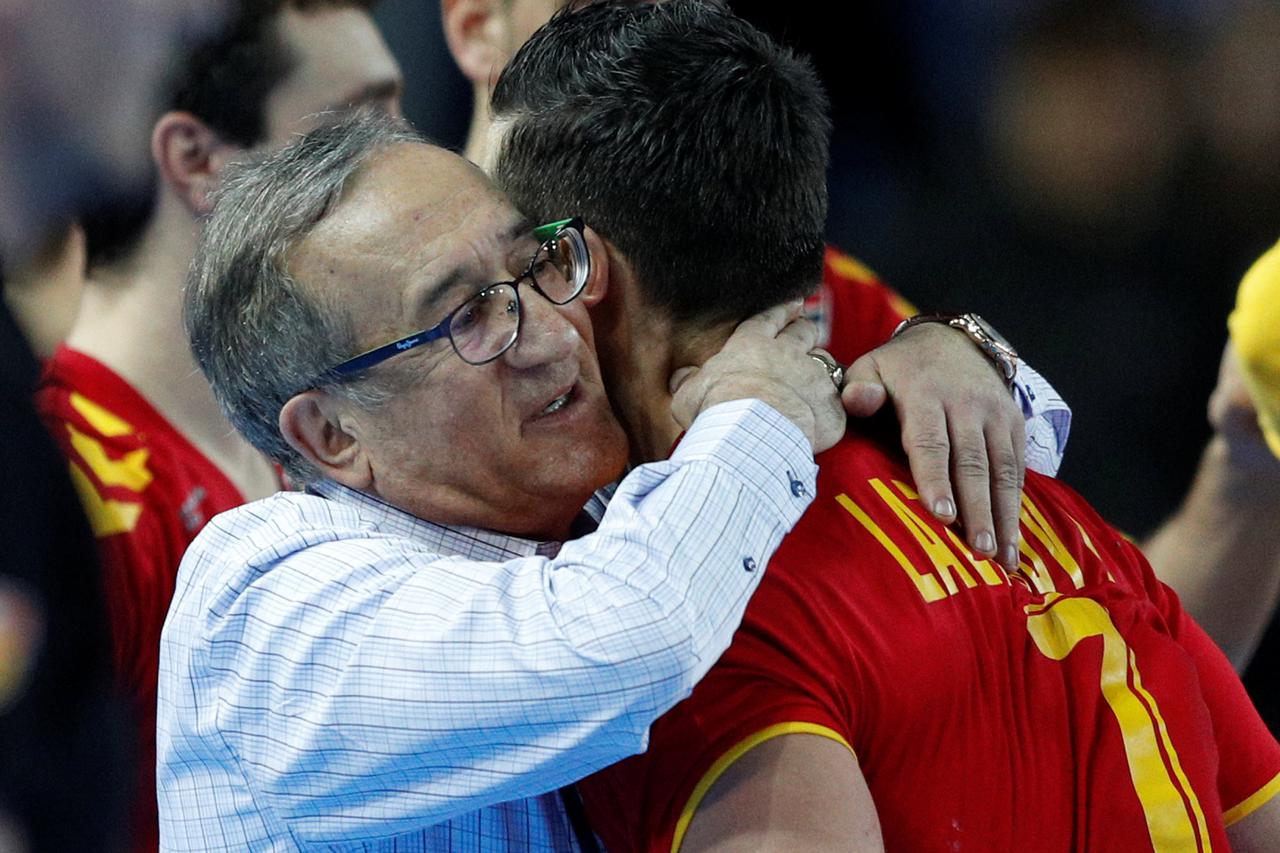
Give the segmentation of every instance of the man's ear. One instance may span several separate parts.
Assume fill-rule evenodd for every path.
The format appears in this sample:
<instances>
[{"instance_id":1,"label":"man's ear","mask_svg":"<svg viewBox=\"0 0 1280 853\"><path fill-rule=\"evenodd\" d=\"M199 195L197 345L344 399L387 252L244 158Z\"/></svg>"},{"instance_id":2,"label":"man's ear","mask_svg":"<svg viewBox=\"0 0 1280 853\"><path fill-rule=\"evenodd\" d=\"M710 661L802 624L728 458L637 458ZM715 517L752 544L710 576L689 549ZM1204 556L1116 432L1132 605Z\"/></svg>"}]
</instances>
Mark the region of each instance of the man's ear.
<instances>
[{"instance_id":1,"label":"man's ear","mask_svg":"<svg viewBox=\"0 0 1280 853\"><path fill-rule=\"evenodd\" d=\"M360 439L359 427L349 413L347 405L333 395L319 390L308 390L295 395L282 407L278 421L281 434L288 444L318 469L323 476L354 489L363 490L371 487L373 480L370 462Z\"/></svg>"},{"instance_id":2,"label":"man's ear","mask_svg":"<svg viewBox=\"0 0 1280 853\"><path fill-rule=\"evenodd\" d=\"M612 254L603 239L590 227L584 227L583 233L591 259L591 269L590 276L579 298L589 308L596 306L604 299L609 287Z\"/></svg>"},{"instance_id":3,"label":"man's ear","mask_svg":"<svg viewBox=\"0 0 1280 853\"><path fill-rule=\"evenodd\" d=\"M509 58L510 44L509 22L502 10L502 0L442 0L442 17L446 41L457 66L473 84L489 87Z\"/></svg>"},{"instance_id":4,"label":"man's ear","mask_svg":"<svg viewBox=\"0 0 1280 853\"><path fill-rule=\"evenodd\" d=\"M183 202L193 214L202 215L211 211L210 196L218 181L219 172L237 149L222 141L210 127L189 112L175 111L164 114L153 128L151 139L152 156L161 179Z\"/></svg>"}]
</instances>

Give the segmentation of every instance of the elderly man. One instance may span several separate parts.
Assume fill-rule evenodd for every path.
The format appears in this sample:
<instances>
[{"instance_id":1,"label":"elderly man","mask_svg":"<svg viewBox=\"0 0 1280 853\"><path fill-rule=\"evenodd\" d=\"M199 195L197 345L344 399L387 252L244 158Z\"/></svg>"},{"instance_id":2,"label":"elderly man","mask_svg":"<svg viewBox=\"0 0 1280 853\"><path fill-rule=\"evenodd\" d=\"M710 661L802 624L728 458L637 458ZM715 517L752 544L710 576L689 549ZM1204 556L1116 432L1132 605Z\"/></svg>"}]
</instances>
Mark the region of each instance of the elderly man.
<instances>
[{"instance_id":1,"label":"elderly man","mask_svg":"<svg viewBox=\"0 0 1280 853\"><path fill-rule=\"evenodd\" d=\"M771 554L813 495L812 447L829 445L843 429L843 415L825 369L809 355L814 330L776 310L745 323L718 359L684 382L663 421L668 446L689 427L671 461L635 470L622 482L597 532L558 549L588 496L620 473L627 447L604 394L585 308L607 276L598 237L576 220L534 229L471 165L386 122L372 118L318 131L232 180L207 229L190 286L187 320L194 350L233 423L308 491L281 494L223 514L208 525L188 551L162 639L158 737L162 848L171 850L292 849L561 849L570 834L555 788L640 749L652 719L683 696L725 646Z\"/></svg>"},{"instance_id":2,"label":"elderly man","mask_svg":"<svg viewBox=\"0 0 1280 853\"><path fill-rule=\"evenodd\" d=\"M1226 661L1155 577L1141 554L1064 485L1030 474L1023 502L1021 560L1012 572L980 558L924 509L899 450L878 432L851 433L819 460L818 499L780 549L729 650L687 699L654 725L648 751L601 773L582 785L592 821L610 850L1070 850L1082 847L1124 850L1280 850L1280 746L1265 730ZM645 458L661 458L663 447L645 437L655 414L667 406L666 366L694 363L715 350L738 318L816 283L821 264L826 143L825 98L810 66L713 2L672 0L656 7L606 2L556 17L519 52L494 89L495 116L506 125L494 175L523 209L538 217L571 202L598 224L610 257L608 287L591 302L600 358L618 412ZM669 245L694 277L682 285L669 276Z\"/></svg>"}]
</instances>

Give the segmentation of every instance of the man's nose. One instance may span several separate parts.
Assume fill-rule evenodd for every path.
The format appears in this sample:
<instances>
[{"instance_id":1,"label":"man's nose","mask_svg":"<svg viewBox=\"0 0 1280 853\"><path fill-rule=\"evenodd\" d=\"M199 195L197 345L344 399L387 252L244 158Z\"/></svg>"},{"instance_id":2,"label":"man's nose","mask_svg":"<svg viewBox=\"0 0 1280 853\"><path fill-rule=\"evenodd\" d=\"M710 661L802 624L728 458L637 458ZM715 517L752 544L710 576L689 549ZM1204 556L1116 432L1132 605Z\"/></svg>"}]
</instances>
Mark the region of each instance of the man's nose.
<instances>
[{"instance_id":1,"label":"man's nose","mask_svg":"<svg viewBox=\"0 0 1280 853\"><path fill-rule=\"evenodd\" d=\"M556 306L531 287L524 287L521 292L520 301L522 317L518 339L505 355L507 361L511 366L522 369L571 357L577 348L580 337L577 329L565 314L569 306Z\"/></svg>"}]
</instances>

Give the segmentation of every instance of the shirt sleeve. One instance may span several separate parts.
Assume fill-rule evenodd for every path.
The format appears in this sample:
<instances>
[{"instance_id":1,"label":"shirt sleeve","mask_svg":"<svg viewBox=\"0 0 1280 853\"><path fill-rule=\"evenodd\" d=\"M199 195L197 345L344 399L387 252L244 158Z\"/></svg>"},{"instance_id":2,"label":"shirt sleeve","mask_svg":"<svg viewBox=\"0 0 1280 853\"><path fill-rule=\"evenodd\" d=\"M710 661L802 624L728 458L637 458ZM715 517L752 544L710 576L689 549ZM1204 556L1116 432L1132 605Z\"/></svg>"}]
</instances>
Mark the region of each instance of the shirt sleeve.
<instances>
[{"instance_id":1,"label":"shirt sleeve","mask_svg":"<svg viewBox=\"0 0 1280 853\"><path fill-rule=\"evenodd\" d=\"M414 551L403 537L369 535L316 541L270 565L245 587L209 601L201 648L209 657L191 661L198 678L218 678L216 714L218 731L238 758L252 796L297 840L320 845L391 836L488 805L549 791L644 748L652 721L686 695L726 648L770 557L812 499L816 472L808 442L794 426L758 400L718 405L699 416L670 460L636 468L621 483L597 532L565 545L557 556L481 562ZM289 537L323 540L315 524L308 530L280 531L286 549Z\"/></svg>"},{"instance_id":2,"label":"shirt sleeve","mask_svg":"<svg viewBox=\"0 0 1280 853\"><path fill-rule=\"evenodd\" d=\"M1055 476L1061 465L1070 432L1072 413L1068 404L1049 382L1025 362L1021 362L1014 382L1013 393L1022 410L1026 423L1026 467L1048 476Z\"/></svg>"}]
</instances>

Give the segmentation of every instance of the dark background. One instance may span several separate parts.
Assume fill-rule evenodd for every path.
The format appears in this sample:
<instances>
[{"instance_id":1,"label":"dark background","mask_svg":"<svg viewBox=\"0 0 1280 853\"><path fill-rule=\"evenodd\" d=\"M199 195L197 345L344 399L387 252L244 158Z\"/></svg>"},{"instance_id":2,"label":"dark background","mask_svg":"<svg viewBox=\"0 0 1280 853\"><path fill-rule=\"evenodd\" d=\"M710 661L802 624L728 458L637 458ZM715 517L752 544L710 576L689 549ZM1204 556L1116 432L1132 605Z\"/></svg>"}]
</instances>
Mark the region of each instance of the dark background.
<instances>
[{"instance_id":1,"label":"dark background","mask_svg":"<svg viewBox=\"0 0 1280 853\"><path fill-rule=\"evenodd\" d=\"M1061 477L1088 497L1112 523L1141 539L1178 506L1209 433L1204 407L1215 379L1236 285L1248 265L1280 236L1280 3L1270 0L877 0L825 6L741 1L731 6L815 60L832 96L834 119L830 241L861 258L922 310L972 309L986 316L1068 398L1076 416ZM410 118L442 144L461 147L470 107L470 88L453 66L440 36L439 7L435 0L384 0L377 17L409 80L404 106ZM1273 629L1247 680L1275 730L1280 731L1280 700L1272 683L1280 669L1280 631ZM834 7L848 24L834 25Z\"/></svg>"}]
</instances>

